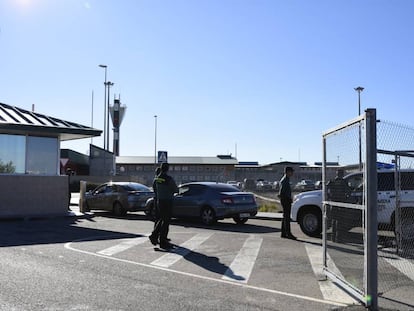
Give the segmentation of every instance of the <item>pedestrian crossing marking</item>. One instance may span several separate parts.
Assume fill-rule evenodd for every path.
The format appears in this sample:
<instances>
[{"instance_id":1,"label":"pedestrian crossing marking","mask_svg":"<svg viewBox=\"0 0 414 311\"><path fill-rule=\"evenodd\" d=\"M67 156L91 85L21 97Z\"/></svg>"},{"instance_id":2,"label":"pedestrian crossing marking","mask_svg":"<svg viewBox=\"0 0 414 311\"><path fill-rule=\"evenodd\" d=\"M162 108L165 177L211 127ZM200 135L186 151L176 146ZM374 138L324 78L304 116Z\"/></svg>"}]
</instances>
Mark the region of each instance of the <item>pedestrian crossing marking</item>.
<instances>
[{"instance_id":1,"label":"pedestrian crossing marking","mask_svg":"<svg viewBox=\"0 0 414 311\"><path fill-rule=\"evenodd\" d=\"M184 257L188 254L195 249L205 241L211 237L212 233L200 233L183 243L172 252L162 256L150 263L154 265L167 268L169 267Z\"/></svg>"},{"instance_id":2,"label":"pedestrian crossing marking","mask_svg":"<svg viewBox=\"0 0 414 311\"><path fill-rule=\"evenodd\" d=\"M120 243L114 246L105 249L98 252L97 253L102 255L111 256L119 253L124 251L137 245L142 244L147 241L148 241L148 235L146 235L141 237L129 239L125 239Z\"/></svg>"},{"instance_id":3,"label":"pedestrian crossing marking","mask_svg":"<svg viewBox=\"0 0 414 311\"><path fill-rule=\"evenodd\" d=\"M358 302L347 294L337 286L331 282L318 280L320 290L324 299L332 301L339 301L343 303L350 304L354 304ZM311 265L315 275L319 279L325 277L323 270L323 251L322 246L311 245L309 244L305 244L305 248ZM328 264L331 271L332 271L337 275L343 277L341 273L334 263L331 259L327 253L328 259Z\"/></svg>"},{"instance_id":4,"label":"pedestrian crossing marking","mask_svg":"<svg viewBox=\"0 0 414 311\"><path fill-rule=\"evenodd\" d=\"M245 283L247 283L254 266L257 257L263 240L264 239L253 236L250 236L245 242L241 249L221 279L226 280L230 280Z\"/></svg>"}]
</instances>

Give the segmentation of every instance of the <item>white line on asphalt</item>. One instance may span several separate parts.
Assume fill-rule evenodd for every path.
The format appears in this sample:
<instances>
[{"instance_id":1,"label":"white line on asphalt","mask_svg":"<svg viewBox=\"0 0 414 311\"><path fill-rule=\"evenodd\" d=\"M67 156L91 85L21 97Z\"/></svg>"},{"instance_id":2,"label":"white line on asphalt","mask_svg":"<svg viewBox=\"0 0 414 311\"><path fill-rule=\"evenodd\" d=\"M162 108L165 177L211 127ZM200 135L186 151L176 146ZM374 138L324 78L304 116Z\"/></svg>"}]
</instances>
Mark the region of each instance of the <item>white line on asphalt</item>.
<instances>
[{"instance_id":1,"label":"white line on asphalt","mask_svg":"<svg viewBox=\"0 0 414 311\"><path fill-rule=\"evenodd\" d=\"M327 280L318 280L319 286L322 294L325 299L333 301L337 301L346 304L357 304L358 302L348 295L331 281L326 279ZM305 248L306 250L313 270L318 279L326 278L323 272L323 250L321 246L313 245L309 244L305 244ZM335 265L332 259L328 255L329 265L330 269L339 276L342 275Z\"/></svg>"},{"instance_id":2,"label":"white line on asphalt","mask_svg":"<svg viewBox=\"0 0 414 311\"><path fill-rule=\"evenodd\" d=\"M111 256L124 251L137 245L142 244L147 241L148 241L148 235L145 235L145 236L134 238L125 239L120 243L114 246L105 249L98 252L98 254L107 255L107 256Z\"/></svg>"},{"instance_id":3,"label":"white line on asphalt","mask_svg":"<svg viewBox=\"0 0 414 311\"><path fill-rule=\"evenodd\" d=\"M156 260L155 260L150 264L162 267L166 267L166 268L171 266L178 261L195 249L210 237L212 233L200 233L183 243L177 248L173 250L173 252L166 254L162 256Z\"/></svg>"},{"instance_id":4,"label":"white line on asphalt","mask_svg":"<svg viewBox=\"0 0 414 311\"><path fill-rule=\"evenodd\" d=\"M246 240L243 246L221 279L226 280L230 280L245 283L247 283L254 266L257 257L263 240L264 239L253 236L249 236Z\"/></svg>"},{"instance_id":5,"label":"white line on asphalt","mask_svg":"<svg viewBox=\"0 0 414 311\"><path fill-rule=\"evenodd\" d=\"M90 241L92 237L88 237L88 238L76 240L72 242L65 243L64 248L77 252L116 261L139 266L149 268L155 269L186 276L225 284L242 287L247 289L251 289L294 298L320 303L323 304L339 306L344 307L348 305L335 301L330 301L306 296L275 290L250 285L238 282L229 281L195 274L190 273L152 265L150 264L146 264L109 256L83 250L77 249L71 246L72 243L86 241ZM100 239L105 237L99 236ZM112 236L106 236L107 238Z\"/></svg>"}]
</instances>

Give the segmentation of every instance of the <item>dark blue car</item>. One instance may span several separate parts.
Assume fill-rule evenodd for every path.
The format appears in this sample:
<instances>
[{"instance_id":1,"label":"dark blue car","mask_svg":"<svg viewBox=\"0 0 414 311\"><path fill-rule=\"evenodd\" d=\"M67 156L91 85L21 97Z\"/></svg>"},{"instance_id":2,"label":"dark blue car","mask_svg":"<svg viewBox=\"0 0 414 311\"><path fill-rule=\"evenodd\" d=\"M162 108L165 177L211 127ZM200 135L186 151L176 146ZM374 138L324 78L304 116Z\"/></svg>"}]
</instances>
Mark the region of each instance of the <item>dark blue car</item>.
<instances>
[{"instance_id":1,"label":"dark blue car","mask_svg":"<svg viewBox=\"0 0 414 311\"><path fill-rule=\"evenodd\" d=\"M255 197L252 193L244 192L240 191L237 187L225 183L207 182L191 182L179 186L179 193L175 195L172 216L176 218L199 218L204 224L209 225L214 223L218 220L226 218L233 218L237 224L243 224L251 217L256 216L258 208ZM153 198L147 201L147 214L154 215L153 206Z\"/></svg>"}]
</instances>

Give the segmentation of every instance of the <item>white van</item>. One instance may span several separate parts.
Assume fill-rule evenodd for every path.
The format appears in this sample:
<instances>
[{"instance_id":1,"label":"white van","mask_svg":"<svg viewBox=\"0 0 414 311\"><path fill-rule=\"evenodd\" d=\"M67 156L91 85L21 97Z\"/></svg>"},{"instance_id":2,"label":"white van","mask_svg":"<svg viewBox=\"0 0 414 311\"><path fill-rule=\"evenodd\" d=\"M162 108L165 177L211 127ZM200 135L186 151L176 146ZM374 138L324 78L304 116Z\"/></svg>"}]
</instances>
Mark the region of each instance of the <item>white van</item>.
<instances>
[{"instance_id":1,"label":"white van","mask_svg":"<svg viewBox=\"0 0 414 311\"><path fill-rule=\"evenodd\" d=\"M322 201L323 199L321 190L299 193L294 197L291 212L291 219L299 224L302 230L306 235L314 237L319 236L322 231ZM390 229L394 229L395 217L396 196L395 187L395 170L382 170L378 172L377 198L378 210L378 222L379 226L383 226ZM414 170L400 170L401 191L400 194L400 204L401 208L414 208ZM362 197L363 178L362 173L353 173L344 177L348 185L351 189L351 195L355 200L356 204Z\"/></svg>"}]
</instances>

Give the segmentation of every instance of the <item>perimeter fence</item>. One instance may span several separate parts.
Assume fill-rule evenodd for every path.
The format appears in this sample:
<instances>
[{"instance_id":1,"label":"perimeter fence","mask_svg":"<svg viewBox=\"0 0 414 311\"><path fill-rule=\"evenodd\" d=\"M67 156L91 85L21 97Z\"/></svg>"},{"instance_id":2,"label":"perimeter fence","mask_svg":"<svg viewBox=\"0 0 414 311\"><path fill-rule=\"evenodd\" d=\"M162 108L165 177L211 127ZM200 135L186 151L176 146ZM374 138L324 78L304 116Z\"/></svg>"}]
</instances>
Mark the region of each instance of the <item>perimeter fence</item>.
<instances>
[{"instance_id":1,"label":"perimeter fence","mask_svg":"<svg viewBox=\"0 0 414 311\"><path fill-rule=\"evenodd\" d=\"M324 172L327 163L337 160L339 163L336 180L327 180L324 173L323 180L324 209L323 218L324 271L326 275L367 306L374 310L379 307L390 307L398 309L414 309L414 229L414 128L382 120L376 120L374 109L368 109L365 114L324 134L323 138L324 152Z\"/></svg>"}]
</instances>

